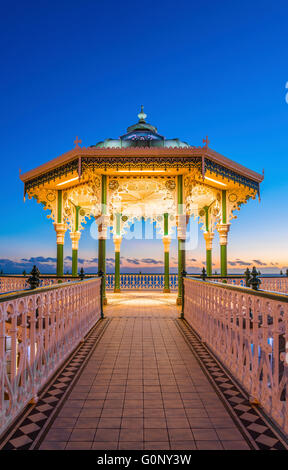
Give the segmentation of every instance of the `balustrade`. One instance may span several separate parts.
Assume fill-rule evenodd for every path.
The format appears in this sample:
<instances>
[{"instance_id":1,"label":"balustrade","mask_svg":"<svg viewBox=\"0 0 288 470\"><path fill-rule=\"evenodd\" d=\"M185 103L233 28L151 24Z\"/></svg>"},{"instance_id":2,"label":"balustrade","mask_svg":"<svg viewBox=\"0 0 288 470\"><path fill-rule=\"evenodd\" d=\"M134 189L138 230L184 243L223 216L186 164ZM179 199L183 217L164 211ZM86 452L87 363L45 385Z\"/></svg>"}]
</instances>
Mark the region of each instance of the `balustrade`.
<instances>
[{"instance_id":1,"label":"balustrade","mask_svg":"<svg viewBox=\"0 0 288 470\"><path fill-rule=\"evenodd\" d=\"M49 287L45 287L19 293L0 296L0 434L5 430L31 400L37 400L37 393L57 370L99 319L101 314L100 278L62 284Z\"/></svg>"},{"instance_id":2,"label":"balustrade","mask_svg":"<svg viewBox=\"0 0 288 470\"><path fill-rule=\"evenodd\" d=\"M184 316L187 321L214 353L246 390L253 401L258 402L269 416L288 434L288 411L286 399L287 394L288 348L287 336L288 332L288 296L264 291L257 291L247 288L221 284L190 278L185 278L184 285Z\"/></svg>"},{"instance_id":3,"label":"balustrade","mask_svg":"<svg viewBox=\"0 0 288 470\"><path fill-rule=\"evenodd\" d=\"M164 289L165 274L136 274L120 274L120 285L121 289L152 289L159 290ZM0 293L17 291L30 288L27 282L28 277L18 276L6 276L0 276ZM288 294L288 276L274 277L264 277L259 276L261 280L261 290ZM206 279L214 282L246 287L245 277L241 276L231 276L223 277L215 275L209 276ZM68 275L61 277L46 275L40 277L40 287L51 286L60 282L74 282L76 278ZM106 279L106 288L109 292L114 289L115 273L107 273L105 277ZM178 286L178 274L169 274L170 290L177 290ZM92 275L85 275L86 278L92 277Z\"/></svg>"},{"instance_id":4,"label":"balustrade","mask_svg":"<svg viewBox=\"0 0 288 470\"><path fill-rule=\"evenodd\" d=\"M143 290L141 289L154 290L163 290L165 283L165 274L120 274L120 290L132 290L136 289ZM169 274L170 290L177 290L178 282L178 274ZM114 285L115 274L106 274L106 290L113 290Z\"/></svg>"}]
</instances>

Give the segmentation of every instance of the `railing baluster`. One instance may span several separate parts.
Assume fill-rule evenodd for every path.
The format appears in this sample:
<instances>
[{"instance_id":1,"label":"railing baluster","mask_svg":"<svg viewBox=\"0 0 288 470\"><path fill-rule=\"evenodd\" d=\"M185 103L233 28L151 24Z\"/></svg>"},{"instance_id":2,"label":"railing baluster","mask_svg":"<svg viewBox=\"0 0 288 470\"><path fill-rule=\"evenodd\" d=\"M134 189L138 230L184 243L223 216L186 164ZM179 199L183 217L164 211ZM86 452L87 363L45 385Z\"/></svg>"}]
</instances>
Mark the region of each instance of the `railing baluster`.
<instances>
[{"instance_id":1,"label":"railing baluster","mask_svg":"<svg viewBox=\"0 0 288 470\"><path fill-rule=\"evenodd\" d=\"M15 293L8 296L2 295L0 299L0 400L1 407L0 414L0 435L5 430L31 400L37 400L37 393L58 369L63 362L99 319L101 314L100 301L100 278L77 282L65 283L49 287L44 287L29 291Z\"/></svg>"},{"instance_id":2,"label":"railing baluster","mask_svg":"<svg viewBox=\"0 0 288 470\"><path fill-rule=\"evenodd\" d=\"M184 317L215 354L246 390L252 403L261 405L265 411L283 430L287 435L288 429L287 381L288 353L288 343L287 339L288 323L288 296L262 290L254 290L244 287L187 277L184 280Z\"/></svg>"}]
</instances>

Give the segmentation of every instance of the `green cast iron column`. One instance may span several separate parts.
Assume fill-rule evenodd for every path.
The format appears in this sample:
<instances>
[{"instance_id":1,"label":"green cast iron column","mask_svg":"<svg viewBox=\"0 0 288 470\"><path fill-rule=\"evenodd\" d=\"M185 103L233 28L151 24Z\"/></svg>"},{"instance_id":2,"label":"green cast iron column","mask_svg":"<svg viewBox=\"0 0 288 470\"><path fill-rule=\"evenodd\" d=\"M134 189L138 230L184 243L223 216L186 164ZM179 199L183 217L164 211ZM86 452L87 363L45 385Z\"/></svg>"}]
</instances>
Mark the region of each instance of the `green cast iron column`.
<instances>
[{"instance_id":1,"label":"green cast iron column","mask_svg":"<svg viewBox=\"0 0 288 470\"><path fill-rule=\"evenodd\" d=\"M73 248L72 246L72 276L75 277L78 275L78 248ZM77 206L75 208L75 232L77 232L79 228L79 212L80 208L81 207Z\"/></svg>"},{"instance_id":2,"label":"green cast iron column","mask_svg":"<svg viewBox=\"0 0 288 470\"><path fill-rule=\"evenodd\" d=\"M98 273L101 271L103 274L102 291L103 301L105 305L107 303L106 294L106 235L107 237L106 230L106 225L104 225L105 234L103 234L103 238L99 236L98 241ZM107 206L106 208L107 200L107 176L102 174L101 196L102 212L102 216L107 214L107 210Z\"/></svg>"},{"instance_id":3,"label":"green cast iron column","mask_svg":"<svg viewBox=\"0 0 288 470\"><path fill-rule=\"evenodd\" d=\"M120 251L115 251L115 280L114 291L115 293L120 292Z\"/></svg>"},{"instance_id":4,"label":"green cast iron column","mask_svg":"<svg viewBox=\"0 0 288 470\"><path fill-rule=\"evenodd\" d=\"M121 230L120 226L121 222L121 214L117 213L116 216L116 236L114 240L115 252L115 275L114 292L120 292L120 255L121 235Z\"/></svg>"},{"instance_id":5,"label":"green cast iron column","mask_svg":"<svg viewBox=\"0 0 288 470\"><path fill-rule=\"evenodd\" d=\"M207 249L206 252L206 271L208 276L211 276L212 274L212 251L211 249Z\"/></svg>"},{"instance_id":6,"label":"green cast iron column","mask_svg":"<svg viewBox=\"0 0 288 470\"><path fill-rule=\"evenodd\" d=\"M64 275L64 240L63 238L63 243L59 242L58 235L57 238L57 276L60 277ZM62 190L58 190L57 193L57 224L62 224Z\"/></svg>"},{"instance_id":7,"label":"green cast iron column","mask_svg":"<svg viewBox=\"0 0 288 470\"><path fill-rule=\"evenodd\" d=\"M165 294L170 292L169 268L169 249L170 241L168 238L169 231L168 222L168 213L164 213L164 236L163 240L164 246L164 290Z\"/></svg>"},{"instance_id":8,"label":"green cast iron column","mask_svg":"<svg viewBox=\"0 0 288 470\"><path fill-rule=\"evenodd\" d=\"M226 277L227 275L227 245L220 245L220 249L221 267L221 276Z\"/></svg>"},{"instance_id":9,"label":"green cast iron column","mask_svg":"<svg viewBox=\"0 0 288 470\"><path fill-rule=\"evenodd\" d=\"M227 277L227 240L225 244L220 241L220 268L221 276ZM227 222L226 198L227 194L226 195L226 190L222 190L222 224L226 224Z\"/></svg>"},{"instance_id":10,"label":"green cast iron column","mask_svg":"<svg viewBox=\"0 0 288 470\"><path fill-rule=\"evenodd\" d=\"M185 271L186 264L185 261L185 239L181 233L179 234L179 224L178 227L178 293L177 304L182 304L182 285L183 281L182 276L182 272ZM178 215L183 216L183 176L178 174L177 179L177 193L178 211Z\"/></svg>"},{"instance_id":11,"label":"green cast iron column","mask_svg":"<svg viewBox=\"0 0 288 470\"><path fill-rule=\"evenodd\" d=\"M210 247L210 235L211 237L209 230L209 208L210 207L206 206L204 207L205 213L205 222L206 234L204 234L204 237L206 241L206 271L208 276L212 276L212 250Z\"/></svg>"},{"instance_id":12,"label":"green cast iron column","mask_svg":"<svg viewBox=\"0 0 288 470\"><path fill-rule=\"evenodd\" d=\"M64 245L62 244L57 244L57 277L62 277L64 274Z\"/></svg>"}]
</instances>

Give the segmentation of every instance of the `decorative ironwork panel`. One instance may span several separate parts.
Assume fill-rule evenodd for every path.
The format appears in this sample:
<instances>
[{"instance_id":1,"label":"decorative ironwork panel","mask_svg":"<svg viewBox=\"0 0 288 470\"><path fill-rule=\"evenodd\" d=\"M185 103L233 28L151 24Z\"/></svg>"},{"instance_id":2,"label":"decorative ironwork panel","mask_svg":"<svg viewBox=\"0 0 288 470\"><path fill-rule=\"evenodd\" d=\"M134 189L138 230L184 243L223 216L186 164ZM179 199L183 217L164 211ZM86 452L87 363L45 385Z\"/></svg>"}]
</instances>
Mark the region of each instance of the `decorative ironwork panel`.
<instances>
[{"instance_id":1,"label":"decorative ironwork panel","mask_svg":"<svg viewBox=\"0 0 288 470\"><path fill-rule=\"evenodd\" d=\"M31 189L44 184L50 181L55 181L57 177L58 178L63 176L67 176L70 173L74 171L78 171L78 158L76 159L71 161L63 165L48 172L42 174L30 180L25 183L25 193Z\"/></svg>"},{"instance_id":2,"label":"decorative ironwork panel","mask_svg":"<svg viewBox=\"0 0 288 470\"><path fill-rule=\"evenodd\" d=\"M174 168L182 168L184 167L189 169L196 168L201 172L202 164L202 157L196 156L182 156L178 155L176 156L170 155L153 157L144 155L142 156L114 156L105 157L107 156L83 157L81 160L83 173L87 168L94 169L104 168L105 170L109 168L114 168L118 171L118 168L137 169L143 170L141 169Z\"/></svg>"},{"instance_id":3,"label":"decorative ironwork panel","mask_svg":"<svg viewBox=\"0 0 288 470\"><path fill-rule=\"evenodd\" d=\"M240 184L248 187L255 190L259 193L259 183L249 178L239 174L234 171L215 162L206 158L205 159L205 168L209 170L218 176L219 175L228 178L228 179Z\"/></svg>"}]
</instances>

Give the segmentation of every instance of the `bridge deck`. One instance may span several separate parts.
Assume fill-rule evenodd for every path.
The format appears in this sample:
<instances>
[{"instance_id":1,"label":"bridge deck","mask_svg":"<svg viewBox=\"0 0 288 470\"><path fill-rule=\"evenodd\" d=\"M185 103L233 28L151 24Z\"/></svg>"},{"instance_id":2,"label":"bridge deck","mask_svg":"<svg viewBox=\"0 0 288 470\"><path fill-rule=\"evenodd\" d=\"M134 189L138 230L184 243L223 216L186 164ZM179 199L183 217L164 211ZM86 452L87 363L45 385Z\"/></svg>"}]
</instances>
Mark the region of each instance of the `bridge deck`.
<instances>
[{"instance_id":1,"label":"bridge deck","mask_svg":"<svg viewBox=\"0 0 288 470\"><path fill-rule=\"evenodd\" d=\"M189 343L189 337L178 319L179 313L175 304L175 295L146 292L130 292L122 295L109 295L109 304L105 310L105 318L75 354L56 379L47 388L37 405L32 406L16 429L7 439L4 448L79 449L242 449L256 448L279 448L283 445L265 423L259 421L259 416L255 416L246 402L237 403L246 417L247 426L254 426L254 440L246 434L245 427L239 425L221 394L217 393L213 382Z\"/></svg>"}]
</instances>

